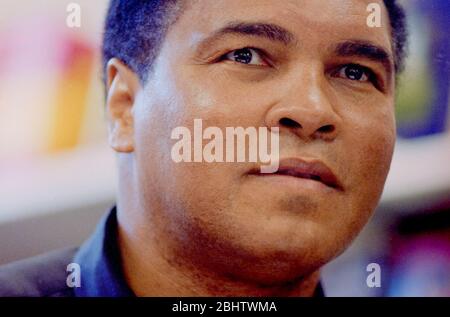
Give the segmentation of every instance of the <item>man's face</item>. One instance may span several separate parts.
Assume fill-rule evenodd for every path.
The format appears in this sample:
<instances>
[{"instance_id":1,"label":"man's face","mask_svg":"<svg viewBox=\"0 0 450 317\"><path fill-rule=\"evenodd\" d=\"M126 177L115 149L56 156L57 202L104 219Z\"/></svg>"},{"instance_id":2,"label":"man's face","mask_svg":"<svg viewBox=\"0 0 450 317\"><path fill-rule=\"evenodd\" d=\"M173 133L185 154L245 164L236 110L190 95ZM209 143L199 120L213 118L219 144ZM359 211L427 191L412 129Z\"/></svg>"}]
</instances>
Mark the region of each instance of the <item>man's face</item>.
<instances>
[{"instance_id":1,"label":"man's face","mask_svg":"<svg viewBox=\"0 0 450 317\"><path fill-rule=\"evenodd\" d=\"M379 47L392 56L392 49L388 17L382 1L377 1L383 9L381 28L368 28L367 23L367 5L375 0L276 0L199 0L192 3L169 30L148 81L134 102L134 155L139 195L147 217L156 225L152 229L168 257L174 252L193 258L197 266L210 266L225 273L268 284L291 279L316 270L344 250L366 222L378 203L389 168L395 141L394 97L394 77L391 58L387 61L371 45ZM259 165L255 163L174 163L171 157L171 148L177 141L171 139L171 131L180 125L193 131L194 119L203 119L203 127L260 127L280 127L280 160L296 158L311 161L321 161L331 169L341 184L341 188L331 188L317 181L301 179L291 176L266 176L250 174ZM290 34L256 32L254 27L243 25L256 23L274 25ZM231 31L216 33L220 28L241 25L241 32Z\"/></svg>"}]
</instances>

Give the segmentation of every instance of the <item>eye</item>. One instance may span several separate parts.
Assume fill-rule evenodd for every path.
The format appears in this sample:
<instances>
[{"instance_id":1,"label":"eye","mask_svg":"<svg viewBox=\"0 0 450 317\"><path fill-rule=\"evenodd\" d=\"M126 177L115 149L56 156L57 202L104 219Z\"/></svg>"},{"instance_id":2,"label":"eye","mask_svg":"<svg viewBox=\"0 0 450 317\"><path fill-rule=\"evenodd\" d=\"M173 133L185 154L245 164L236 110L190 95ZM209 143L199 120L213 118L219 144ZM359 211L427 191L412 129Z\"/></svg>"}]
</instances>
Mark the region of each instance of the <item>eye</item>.
<instances>
[{"instance_id":1,"label":"eye","mask_svg":"<svg viewBox=\"0 0 450 317\"><path fill-rule=\"evenodd\" d=\"M337 75L342 78L347 79L354 81L367 82L371 80L372 74L369 68L354 64L349 64L351 65L346 65L338 70Z\"/></svg>"},{"instance_id":2,"label":"eye","mask_svg":"<svg viewBox=\"0 0 450 317\"><path fill-rule=\"evenodd\" d=\"M256 49L248 48L243 48L236 50L232 51L224 56L224 59L227 59L238 63L250 65L256 65L263 66L267 65L267 64L261 56L261 55Z\"/></svg>"}]
</instances>

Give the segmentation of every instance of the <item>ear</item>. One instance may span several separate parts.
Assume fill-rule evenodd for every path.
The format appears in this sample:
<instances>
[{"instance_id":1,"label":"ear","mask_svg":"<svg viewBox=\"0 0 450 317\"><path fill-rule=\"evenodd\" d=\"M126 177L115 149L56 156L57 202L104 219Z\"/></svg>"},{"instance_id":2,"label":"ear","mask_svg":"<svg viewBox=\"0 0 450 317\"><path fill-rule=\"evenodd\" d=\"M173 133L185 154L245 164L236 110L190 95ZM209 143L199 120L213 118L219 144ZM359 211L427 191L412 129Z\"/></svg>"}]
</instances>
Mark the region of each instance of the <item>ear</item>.
<instances>
[{"instance_id":1,"label":"ear","mask_svg":"<svg viewBox=\"0 0 450 317\"><path fill-rule=\"evenodd\" d=\"M134 127L133 108L136 97L141 87L138 76L120 60L113 58L108 62L106 70L106 83L107 87L106 110L108 120L109 132L109 144L116 152L125 153L130 153L134 151Z\"/></svg>"}]
</instances>

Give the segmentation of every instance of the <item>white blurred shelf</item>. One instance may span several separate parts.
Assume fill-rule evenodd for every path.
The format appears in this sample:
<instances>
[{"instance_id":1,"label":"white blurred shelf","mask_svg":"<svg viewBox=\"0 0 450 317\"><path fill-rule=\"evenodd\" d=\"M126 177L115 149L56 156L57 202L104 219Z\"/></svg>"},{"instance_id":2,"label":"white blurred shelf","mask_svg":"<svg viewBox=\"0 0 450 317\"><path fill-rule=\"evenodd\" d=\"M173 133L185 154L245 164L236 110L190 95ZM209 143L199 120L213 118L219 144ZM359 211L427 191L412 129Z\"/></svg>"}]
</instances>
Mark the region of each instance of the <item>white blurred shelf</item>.
<instances>
[{"instance_id":1,"label":"white blurred shelf","mask_svg":"<svg viewBox=\"0 0 450 317\"><path fill-rule=\"evenodd\" d=\"M35 159L30 163L22 164L2 169L0 181L0 223L15 221L36 216L75 210L97 205L110 201L114 201L116 186L116 170L114 153L107 147L96 146L77 149Z\"/></svg>"},{"instance_id":2,"label":"white blurred shelf","mask_svg":"<svg viewBox=\"0 0 450 317\"><path fill-rule=\"evenodd\" d=\"M402 210L406 212L430 207L434 204L444 201L450 202L450 134L440 134L406 141L401 139L397 143L391 167L381 201L381 205L387 209Z\"/></svg>"}]
</instances>

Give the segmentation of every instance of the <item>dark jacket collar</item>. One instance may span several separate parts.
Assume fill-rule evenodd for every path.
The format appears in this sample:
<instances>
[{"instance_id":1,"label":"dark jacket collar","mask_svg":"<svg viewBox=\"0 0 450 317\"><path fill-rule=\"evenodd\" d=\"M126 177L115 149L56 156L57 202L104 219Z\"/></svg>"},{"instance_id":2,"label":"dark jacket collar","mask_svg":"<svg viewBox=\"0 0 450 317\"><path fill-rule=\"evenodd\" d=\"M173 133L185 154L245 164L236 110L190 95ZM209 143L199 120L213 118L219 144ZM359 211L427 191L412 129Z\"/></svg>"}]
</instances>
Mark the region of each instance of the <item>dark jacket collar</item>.
<instances>
[{"instance_id":1,"label":"dark jacket collar","mask_svg":"<svg viewBox=\"0 0 450 317\"><path fill-rule=\"evenodd\" d=\"M92 297L98 296L105 297L124 297L135 296L128 286L123 275L121 263L122 263L119 251L117 237L117 226L116 207L113 207L110 212L103 217L97 227L93 235L82 246L75 256L74 262L79 264L81 269L81 287L75 289L75 296Z\"/></svg>"}]
</instances>

